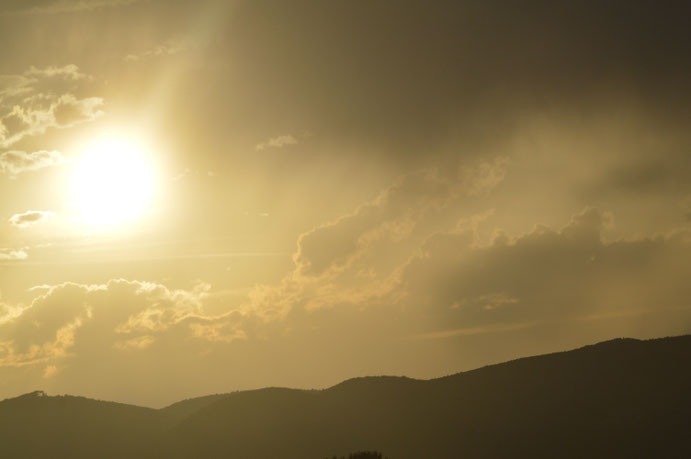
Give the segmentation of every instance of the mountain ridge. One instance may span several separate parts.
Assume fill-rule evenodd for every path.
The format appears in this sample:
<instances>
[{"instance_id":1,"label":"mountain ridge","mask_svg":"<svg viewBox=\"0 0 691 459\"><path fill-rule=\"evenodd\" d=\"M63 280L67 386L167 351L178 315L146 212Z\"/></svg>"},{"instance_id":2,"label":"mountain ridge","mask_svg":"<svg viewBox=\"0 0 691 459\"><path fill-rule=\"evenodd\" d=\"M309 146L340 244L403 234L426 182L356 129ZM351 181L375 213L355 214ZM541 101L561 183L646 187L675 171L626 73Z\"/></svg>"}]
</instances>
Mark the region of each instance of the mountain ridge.
<instances>
[{"instance_id":1,"label":"mountain ridge","mask_svg":"<svg viewBox=\"0 0 691 459\"><path fill-rule=\"evenodd\" d=\"M67 397L84 398L91 400L163 411L171 409L177 406L195 402L202 399L221 399L236 393L278 388L307 391L323 391L360 381L383 378L417 381L434 381L474 372L488 368L505 365L524 360L558 355L591 348L605 346L620 343L643 343L671 339L683 338L688 337L691 341L691 334L645 339L619 337L567 350L546 353L520 357L498 363L494 363L471 369L429 379L412 378L407 376L381 375L359 376L346 379L331 386L321 389L313 389L291 388L279 386L269 386L260 388L204 395L203 396L186 398L158 408L153 408L141 405L107 400L90 398L78 395L66 394L49 395L46 391L39 389L13 397L2 399L0 403L10 400L33 396L38 397Z\"/></svg>"},{"instance_id":2,"label":"mountain ridge","mask_svg":"<svg viewBox=\"0 0 691 459\"><path fill-rule=\"evenodd\" d=\"M558 457L606 456L610 457L691 456L691 446L684 441L691 412L691 368L691 335L645 340L618 338L567 351L525 357L428 380L396 376L373 376L352 378L325 389L311 390L272 387L185 399L160 409L155 409L66 395L50 396L40 390L0 401L0 450L2 457L54 457L57 450L65 457L163 457L324 458L359 450L379 450L391 458L446 457ZM86 431L89 441L82 440Z\"/></svg>"}]
</instances>

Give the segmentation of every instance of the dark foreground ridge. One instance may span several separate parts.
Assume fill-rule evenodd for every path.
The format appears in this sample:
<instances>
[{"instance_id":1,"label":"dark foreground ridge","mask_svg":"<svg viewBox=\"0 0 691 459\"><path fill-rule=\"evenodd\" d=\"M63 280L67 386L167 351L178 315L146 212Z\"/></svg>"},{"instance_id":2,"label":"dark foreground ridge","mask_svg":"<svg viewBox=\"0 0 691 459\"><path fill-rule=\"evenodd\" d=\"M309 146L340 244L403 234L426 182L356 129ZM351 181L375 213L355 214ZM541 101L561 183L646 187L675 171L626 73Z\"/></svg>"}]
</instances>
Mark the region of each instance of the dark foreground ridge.
<instances>
[{"instance_id":1,"label":"dark foreground ridge","mask_svg":"<svg viewBox=\"0 0 691 459\"><path fill-rule=\"evenodd\" d=\"M39 391L0 402L0 458L185 457L319 459L345 456L354 451L380 451L389 458L566 457L691 457L691 335L645 341L618 339L567 352L531 357L427 381L398 377L372 377L352 379L325 390L302 390L271 388L190 399L159 410L70 396L49 396Z\"/></svg>"}]
</instances>

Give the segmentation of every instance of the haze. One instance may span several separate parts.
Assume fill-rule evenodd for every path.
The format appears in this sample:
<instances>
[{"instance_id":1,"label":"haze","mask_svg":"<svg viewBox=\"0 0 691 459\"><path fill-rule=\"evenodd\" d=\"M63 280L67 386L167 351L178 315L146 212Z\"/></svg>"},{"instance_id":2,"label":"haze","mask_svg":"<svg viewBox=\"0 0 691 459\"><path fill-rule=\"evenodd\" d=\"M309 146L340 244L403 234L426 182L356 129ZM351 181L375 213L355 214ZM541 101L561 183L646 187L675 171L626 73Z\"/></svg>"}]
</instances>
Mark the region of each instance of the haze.
<instances>
[{"instance_id":1,"label":"haze","mask_svg":"<svg viewBox=\"0 0 691 459\"><path fill-rule=\"evenodd\" d=\"M324 388L351 377L382 374L432 378L522 356L568 349L621 336L645 338L691 333L691 233L690 34L687 2L327 1L2 0L0 8L0 399L39 389L156 407L193 396L272 386Z\"/></svg>"}]
</instances>

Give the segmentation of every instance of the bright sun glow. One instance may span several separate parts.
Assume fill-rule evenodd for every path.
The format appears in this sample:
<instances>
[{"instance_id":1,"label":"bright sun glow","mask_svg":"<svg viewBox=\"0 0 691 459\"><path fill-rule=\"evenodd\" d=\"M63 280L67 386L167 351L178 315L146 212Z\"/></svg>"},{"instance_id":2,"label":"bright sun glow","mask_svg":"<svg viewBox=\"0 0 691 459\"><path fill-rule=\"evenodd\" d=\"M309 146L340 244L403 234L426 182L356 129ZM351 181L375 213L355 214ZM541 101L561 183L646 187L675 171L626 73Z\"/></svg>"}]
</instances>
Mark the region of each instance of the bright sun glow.
<instances>
[{"instance_id":1,"label":"bright sun glow","mask_svg":"<svg viewBox=\"0 0 691 459\"><path fill-rule=\"evenodd\" d=\"M88 147L85 154L76 165L73 182L74 203L80 222L87 225L112 227L130 222L146 213L150 210L156 190L156 176L149 153L142 145L132 141L110 138L95 142Z\"/></svg>"}]
</instances>

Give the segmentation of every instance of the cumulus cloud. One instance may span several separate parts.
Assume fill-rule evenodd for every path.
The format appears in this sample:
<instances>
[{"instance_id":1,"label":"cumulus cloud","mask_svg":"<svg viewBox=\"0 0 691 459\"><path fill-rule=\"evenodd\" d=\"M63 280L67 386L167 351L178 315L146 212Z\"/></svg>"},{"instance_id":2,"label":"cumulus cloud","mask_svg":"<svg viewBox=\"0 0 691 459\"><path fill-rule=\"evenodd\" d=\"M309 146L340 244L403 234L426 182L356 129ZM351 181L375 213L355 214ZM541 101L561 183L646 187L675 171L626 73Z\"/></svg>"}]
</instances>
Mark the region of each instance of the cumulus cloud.
<instances>
[{"instance_id":1,"label":"cumulus cloud","mask_svg":"<svg viewBox=\"0 0 691 459\"><path fill-rule=\"evenodd\" d=\"M222 363L237 342L247 342L250 336L257 336L255 330L260 320L227 305L224 313L210 313L208 306L209 285L201 283L190 289L174 289L159 283L120 279L113 279L101 284L64 283L32 289L36 296L29 304L0 305L0 392L19 391L35 384L42 384L48 377L52 388L61 387L60 391L84 394L104 390L107 398L121 399L136 393L149 393L149 400L170 401L171 391L177 396L186 393L202 372L219 370L227 376L246 377L249 373L236 373L237 368ZM172 384L162 390L151 384L164 374L175 375L171 380ZM128 394L121 392L124 387L136 390ZM208 378L208 383L222 380L218 378ZM114 389L117 393L109 393L108 388Z\"/></svg>"},{"instance_id":2,"label":"cumulus cloud","mask_svg":"<svg viewBox=\"0 0 691 459\"><path fill-rule=\"evenodd\" d=\"M58 359L69 357L85 350L110 353L113 349L122 351L141 350L148 348L160 337L173 329L182 336L204 340L215 339L205 327L220 328L226 318L204 314L203 303L209 287L203 284L191 290L170 289L161 284L146 282L115 279L103 284L85 284L67 283L51 286L41 286L40 295L27 306L0 325L0 366L19 366L49 362L55 366Z\"/></svg>"},{"instance_id":3,"label":"cumulus cloud","mask_svg":"<svg viewBox=\"0 0 691 459\"><path fill-rule=\"evenodd\" d=\"M430 171L425 171L405 176L370 202L363 204L352 213L303 234L299 237L297 251L294 258L298 273L311 276L318 276L330 269L336 269L345 267L375 241L385 238L402 239L406 237L425 212L443 207L454 196L452 184Z\"/></svg>"},{"instance_id":4,"label":"cumulus cloud","mask_svg":"<svg viewBox=\"0 0 691 459\"><path fill-rule=\"evenodd\" d=\"M488 211L459 218L451 225L443 216L464 208L457 203L469 202L497 186L506 174L507 161L500 159L460 170L458 182L429 171L405 176L374 200L364 204L354 212L300 235L294 257L295 269L279 286L259 286L252 294L252 303L268 317L305 318L300 312L345 307L363 311L363 318L370 315L366 311L382 307L410 327L409 336L427 339L477 336L494 333L520 333L546 323L575 330L588 321L620 320L630 325L629 334L644 329L649 314L658 314L662 323L672 314L681 314L691 324L691 290L684 278L691 270L691 233L687 228L663 235L626 239L606 238L607 233L614 229L614 216L609 212L590 207L575 214L565 226L555 229L539 224L530 232L515 237L496 227L491 238L479 235L478 225L489 226L493 212Z\"/></svg>"},{"instance_id":5,"label":"cumulus cloud","mask_svg":"<svg viewBox=\"0 0 691 459\"><path fill-rule=\"evenodd\" d=\"M30 153L22 151L7 151L0 154L0 172L7 174L11 176L15 176L23 172L41 169L46 167L57 166L69 162L59 151L47 151L43 150Z\"/></svg>"},{"instance_id":6,"label":"cumulus cloud","mask_svg":"<svg viewBox=\"0 0 691 459\"><path fill-rule=\"evenodd\" d=\"M255 146L255 150L259 151L263 150L267 148L281 148L285 146L294 145L299 143L298 139L291 135L279 135L281 136L274 137L264 142L260 143Z\"/></svg>"},{"instance_id":7,"label":"cumulus cloud","mask_svg":"<svg viewBox=\"0 0 691 459\"><path fill-rule=\"evenodd\" d=\"M438 376L452 368L467 368L526 355L582 345L616 336L648 337L691 332L691 290L686 279L691 269L691 230L686 229L650 237L620 239L611 237L614 221L612 214L592 207L577 213L560 229L539 224L525 234L510 235L498 228L488 242L479 232L491 222L492 212L469 215L444 229L444 220L434 219L430 210L444 201L445 192L429 192L419 197L428 202L428 212L418 212L400 238L401 230L384 223L398 220L393 209L373 215L368 207L304 235L297 252L295 270L278 285L257 286L251 294L251 310L257 321L249 339L262 336L274 343L286 335L303 344L300 358L315 361L322 351L310 348L317 342L338 354L339 346L349 350L338 362L339 371L357 361L353 368L362 368L363 362L376 362L373 368L426 377ZM341 242L347 247L334 258L321 253ZM439 208L442 215L453 207L449 203ZM367 224L354 222L366 215L371 219ZM420 177L405 177L411 184L421 181ZM312 236L314 246L304 244ZM389 206L383 198L378 205ZM466 196L474 196L471 186ZM357 350L358 343L368 343Z\"/></svg>"},{"instance_id":8,"label":"cumulus cloud","mask_svg":"<svg viewBox=\"0 0 691 459\"><path fill-rule=\"evenodd\" d=\"M294 258L299 275L319 276L329 270L337 270L345 267L355 259L364 257L374 264L379 255L373 256L373 248L389 245L388 253L381 254L383 259L391 257L393 252L400 252L403 245L409 251L440 223L439 218L451 204L490 191L505 178L508 161L500 157L492 160L462 167L457 177L442 177L436 169L423 170L403 176L375 199L360 206L353 213L341 217L335 221L320 226L301 235L298 240L296 253Z\"/></svg>"},{"instance_id":9,"label":"cumulus cloud","mask_svg":"<svg viewBox=\"0 0 691 459\"><path fill-rule=\"evenodd\" d=\"M314 310L346 304L361 308L393 301L390 297L404 293L395 289L400 270L419 249L430 234L456 224L457 218L452 215L477 196L478 187L476 181L488 175L488 170L497 168L496 176L503 176L506 165L502 160L493 160L466 167L455 177L442 176L436 169L427 169L404 175L374 199L361 205L351 213L299 235L294 256L295 269L277 286L261 286L253 289L251 302L256 313L267 319L286 317L298 310ZM486 183L485 193L492 187Z\"/></svg>"},{"instance_id":10,"label":"cumulus cloud","mask_svg":"<svg viewBox=\"0 0 691 459\"><path fill-rule=\"evenodd\" d=\"M46 220L51 217L56 215L55 213L50 211L27 211L27 212L12 215L8 220L12 225L22 228L30 227L36 224Z\"/></svg>"}]
</instances>

